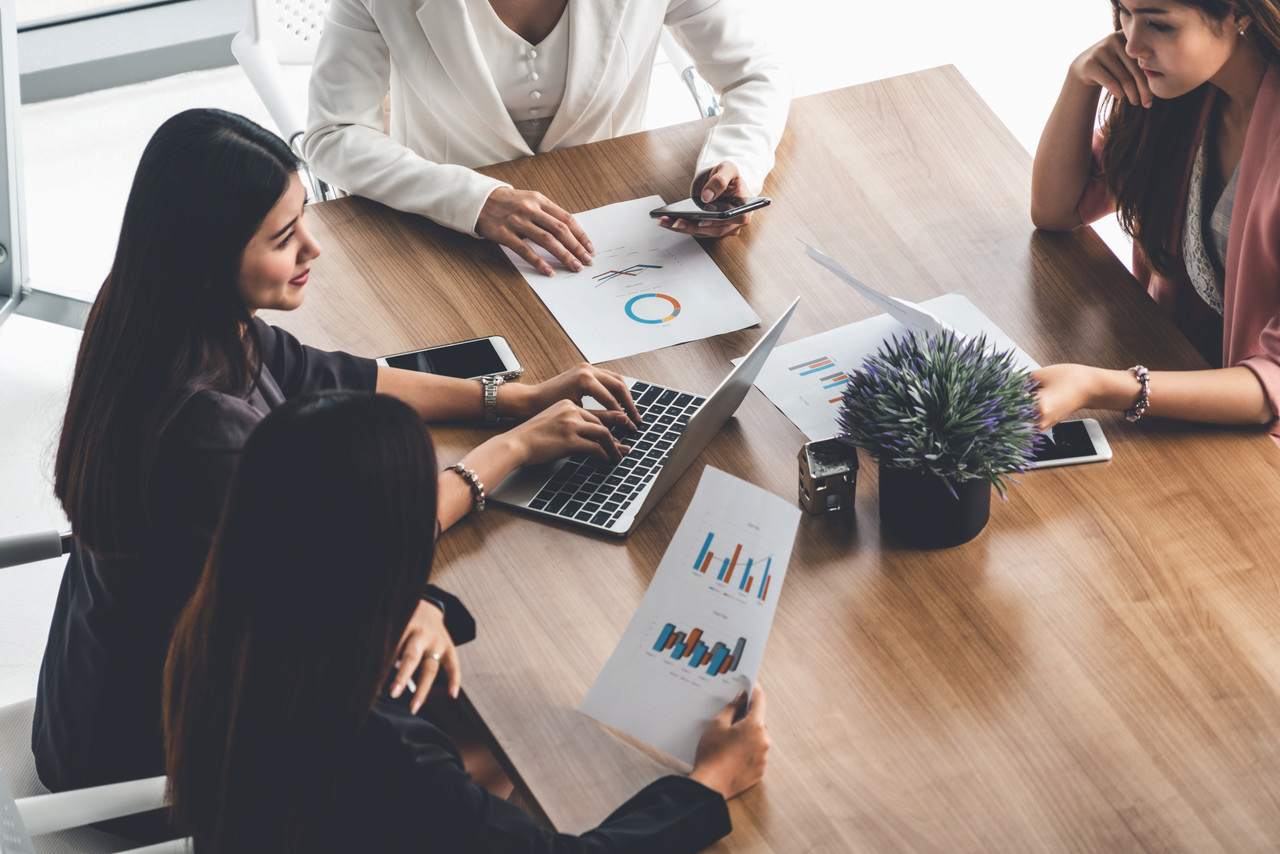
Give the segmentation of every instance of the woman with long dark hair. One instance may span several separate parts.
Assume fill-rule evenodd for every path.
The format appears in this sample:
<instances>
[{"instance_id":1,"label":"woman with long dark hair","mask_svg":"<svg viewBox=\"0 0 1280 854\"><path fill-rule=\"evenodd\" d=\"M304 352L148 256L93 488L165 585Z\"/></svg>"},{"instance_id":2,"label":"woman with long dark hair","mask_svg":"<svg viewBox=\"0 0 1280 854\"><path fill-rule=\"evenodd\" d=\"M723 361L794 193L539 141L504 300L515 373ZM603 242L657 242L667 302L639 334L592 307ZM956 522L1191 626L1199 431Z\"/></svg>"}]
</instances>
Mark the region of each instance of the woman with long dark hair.
<instances>
[{"instance_id":1,"label":"woman with long dark hair","mask_svg":"<svg viewBox=\"0 0 1280 854\"><path fill-rule=\"evenodd\" d=\"M400 631L431 568L435 533L420 521L434 514L437 472L431 443L409 408L390 397L327 392L292 400L266 417L247 441L204 572L175 629L165 670L164 713L166 758L173 815L179 830L194 837L196 854L394 852L693 852L710 844L730 831L726 801L762 778L767 750L763 695L758 690L748 716L734 724L732 704L707 728L690 777L668 776L648 786L608 817L600 827L578 838L555 834L469 780L447 735L381 690L393 667Z\"/></svg>"},{"instance_id":2,"label":"woman with long dark hair","mask_svg":"<svg viewBox=\"0 0 1280 854\"><path fill-rule=\"evenodd\" d=\"M1132 421L1146 414L1213 423L1271 425L1273 436L1280 438L1280 195L1280 4L1275 0L1112 0L1115 31L1075 59L1036 153L1032 191L1032 219L1039 228L1067 230L1114 212L1134 241L1134 271L1155 301L1168 311L1213 368L1201 371L1155 372L1138 365L1126 371L1058 364L1039 370L1041 411L1045 428L1080 408L1123 409ZM1096 134L1093 120L1102 94L1110 101L1105 122Z\"/></svg>"},{"instance_id":3,"label":"woman with long dark hair","mask_svg":"<svg viewBox=\"0 0 1280 854\"><path fill-rule=\"evenodd\" d=\"M55 490L72 525L75 542L63 579L40 675L33 742L39 775L50 789L76 788L162 773L160 721L161 670L173 622L196 584L241 446L263 415L302 391L341 388L394 394L428 420L480 418L485 395L480 383L378 367L372 360L316 350L254 317L259 309L292 310L302 302L311 264L321 252L308 230L297 159L281 140L245 118L217 110L191 110L165 121L144 150L128 201L115 260L88 319L76 366L55 467ZM635 410L620 376L582 365L540 385L501 385L496 402L498 413L530 419L472 450L456 470L440 472L439 500L419 525L447 527L469 511L477 483L497 484L517 466L582 451L616 457L621 452L607 426L626 423ZM453 644L469 632L465 612L440 591L430 590L404 622L396 695L415 677L419 706L439 668L456 694L460 672ZM611 410L593 415L570 401L591 394ZM309 607L301 590L294 607Z\"/></svg>"}]
</instances>

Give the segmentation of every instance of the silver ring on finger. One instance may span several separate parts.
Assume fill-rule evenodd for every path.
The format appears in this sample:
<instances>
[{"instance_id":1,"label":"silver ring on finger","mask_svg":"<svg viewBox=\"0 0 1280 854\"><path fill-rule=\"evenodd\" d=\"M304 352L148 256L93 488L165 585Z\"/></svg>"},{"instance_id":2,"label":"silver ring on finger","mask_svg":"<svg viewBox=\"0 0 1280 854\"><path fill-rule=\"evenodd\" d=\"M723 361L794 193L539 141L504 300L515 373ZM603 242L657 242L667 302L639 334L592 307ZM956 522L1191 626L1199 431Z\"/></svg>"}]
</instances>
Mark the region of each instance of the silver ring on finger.
<instances>
[{"instance_id":1,"label":"silver ring on finger","mask_svg":"<svg viewBox=\"0 0 1280 854\"><path fill-rule=\"evenodd\" d=\"M429 653L429 657L434 661L439 662L443 656L443 652L436 651L438 652Z\"/></svg>"}]
</instances>

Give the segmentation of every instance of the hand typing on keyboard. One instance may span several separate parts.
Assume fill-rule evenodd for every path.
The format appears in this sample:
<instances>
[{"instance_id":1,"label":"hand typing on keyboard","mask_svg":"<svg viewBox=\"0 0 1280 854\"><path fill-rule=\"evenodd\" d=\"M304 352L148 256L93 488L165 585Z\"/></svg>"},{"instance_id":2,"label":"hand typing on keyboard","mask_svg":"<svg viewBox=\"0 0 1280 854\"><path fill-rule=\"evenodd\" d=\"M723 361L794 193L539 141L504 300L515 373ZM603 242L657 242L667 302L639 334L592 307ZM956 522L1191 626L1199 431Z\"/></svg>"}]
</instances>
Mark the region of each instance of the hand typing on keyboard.
<instances>
[{"instance_id":1,"label":"hand typing on keyboard","mask_svg":"<svg viewBox=\"0 0 1280 854\"><path fill-rule=\"evenodd\" d=\"M610 429L611 437L628 448L619 459L605 459L598 455L574 454L542 488L530 504L531 508L564 517L605 526L615 521L644 490L662 468L672 447L705 399L637 381L629 389L635 397L640 422L635 430L630 423L615 422Z\"/></svg>"},{"instance_id":2,"label":"hand typing on keyboard","mask_svg":"<svg viewBox=\"0 0 1280 854\"><path fill-rule=\"evenodd\" d=\"M556 459L568 453L580 458L614 462L620 461L630 449L618 441L610 431L614 428L630 423L628 416L619 411L589 411L568 400L560 400L511 430L507 436L518 445L518 456L526 464L536 464Z\"/></svg>"},{"instance_id":3,"label":"hand typing on keyboard","mask_svg":"<svg viewBox=\"0 0 1280 854\"><path fill-rule=\"evenodd\" d=\"M535 384L505 384L498 389L498 408L500 414L528 418L559 401L568 400L576 404L584 398L592 398L608 411L623 413L632 422L638 422L640 415L625 379L617 373L583 363L549 380Z\"/></svg>"}]
</instances>

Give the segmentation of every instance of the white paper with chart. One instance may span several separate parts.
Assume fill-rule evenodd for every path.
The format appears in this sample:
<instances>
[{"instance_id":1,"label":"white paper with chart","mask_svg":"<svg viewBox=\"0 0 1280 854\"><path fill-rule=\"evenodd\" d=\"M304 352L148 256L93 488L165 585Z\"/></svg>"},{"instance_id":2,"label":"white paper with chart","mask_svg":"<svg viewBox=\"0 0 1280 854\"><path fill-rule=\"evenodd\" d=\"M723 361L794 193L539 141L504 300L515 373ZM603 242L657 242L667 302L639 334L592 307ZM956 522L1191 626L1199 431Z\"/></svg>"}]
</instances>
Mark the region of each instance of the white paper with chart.
<instances>
[{"instance_id":1,"label":"white paper with chart","mask_svg":"<svg viewBox=\"0 0 1280 854\"><path fill-rule=\"evenodd\" d=\"M757 377L755 386L812 441L833 436L838 432L836 415L844 387L866 358L874 354L884 341L908 334L908 327L886 313L776 347ZM918 304L963 336L974 337L985 334L990 345L999 351L1014 350L1014 365L1031 371L1040 366L970 301L960 294L947 294Z\"/></svg>"},{"instance_id":2,"label":"white paper with chart","mask_svg":"<svg viewBox=\"0 0 1280 854\"><path fill-rule=\"evenodd\" d=\"M656 571L645 596L617 646L579 708L584 713L691 764L699 738L710 719L741 691L754 685L786 573L800 518L799 508L775 495L709 466L704 469L698 488Z\"/></svg>"},{"instance_id":3,"label":"white paper with chart","mask_svg":"<svg viewBox=\"0 0 1280 854\"><path fill-rule=\"evenodd\" d=\"M598 363L758 325L760 319L697 242L689 236L658 227L647 212L664 204L660 197L653 196L598 208L574 215L597 249L593 264L576 273L564 269L540 247L534 247L557 271L554 277L545 277L504 246L505 253L589 362Z\"/></svg>"}]
</instances>

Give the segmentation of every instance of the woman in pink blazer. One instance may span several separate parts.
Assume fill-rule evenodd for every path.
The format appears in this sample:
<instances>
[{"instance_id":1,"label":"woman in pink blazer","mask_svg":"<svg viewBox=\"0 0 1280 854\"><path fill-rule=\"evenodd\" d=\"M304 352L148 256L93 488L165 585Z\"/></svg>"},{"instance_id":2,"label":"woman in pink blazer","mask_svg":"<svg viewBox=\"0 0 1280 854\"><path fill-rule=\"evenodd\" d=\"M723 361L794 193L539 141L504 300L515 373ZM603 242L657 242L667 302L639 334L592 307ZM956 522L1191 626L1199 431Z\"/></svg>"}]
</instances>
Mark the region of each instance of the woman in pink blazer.
<instances>
[{"instance_id":1,"label":"woman in pink blazer","mask_svg":"<svg viewBox=\"0 0 1280 854\"><path fill-rule=\"evenodd\" d=\"M1112 0L1116 31L1075 59L1035 156L1031 217L1039 229L1070 230L1114 212L1134 241L1134 273L1213 367L1206 371L1111 370L1081 365L1053 365L1038 371L1043 428L1083 408L1123 409L1132 421L1146 414L1203 422L1267 425L1280 441L1280 153L1280 0ZM1094 133L1094 121L1103 89L1109 97L1108 115L1100 131Z\"/></svg>"}]
</instances>

